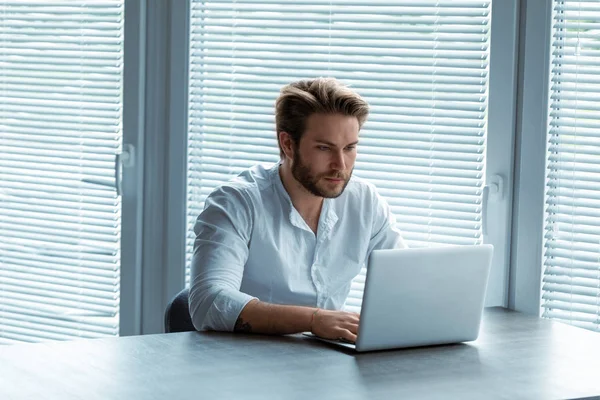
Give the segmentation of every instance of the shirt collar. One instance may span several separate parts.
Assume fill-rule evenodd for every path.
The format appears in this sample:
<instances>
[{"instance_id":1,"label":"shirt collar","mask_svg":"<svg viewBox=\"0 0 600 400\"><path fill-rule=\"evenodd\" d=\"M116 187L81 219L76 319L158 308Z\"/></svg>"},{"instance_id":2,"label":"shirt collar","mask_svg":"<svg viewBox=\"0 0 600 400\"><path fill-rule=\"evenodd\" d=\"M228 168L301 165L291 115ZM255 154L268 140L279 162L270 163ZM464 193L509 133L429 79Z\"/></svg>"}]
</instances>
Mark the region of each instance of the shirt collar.
<instances>
[{"instance_id":1,"label":"shirt collar","mask_svg":"<svg viewBox=\"0 0 600 400\"><path fill-rule=\"evenodd\" d=\"M283 185L279 171L281 162L278 162L271 168L270 173L271 180L280 196L285 200L289 207L289 218L291 224L301 229L308 230L312 232L300 214L294 207L288 192ZM327 239L331 234L332 230L339 218L336 213L333 204L334 199L325 198L323 204L319 221L317 234L320 239Z\"/></svg>"}]
</instances>

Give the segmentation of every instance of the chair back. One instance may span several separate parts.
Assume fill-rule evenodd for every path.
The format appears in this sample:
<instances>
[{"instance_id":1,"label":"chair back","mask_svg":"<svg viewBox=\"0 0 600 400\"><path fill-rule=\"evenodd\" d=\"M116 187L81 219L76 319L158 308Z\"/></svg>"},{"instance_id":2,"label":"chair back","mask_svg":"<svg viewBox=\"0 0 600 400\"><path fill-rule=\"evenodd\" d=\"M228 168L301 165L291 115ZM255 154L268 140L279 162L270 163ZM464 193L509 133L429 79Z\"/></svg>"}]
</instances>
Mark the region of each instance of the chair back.
<instances>
[{"instance_id":1,"label":"chair back","mask_svg":"<svg viewBox=\"0 0 600 400\"><path fill-rule=\"evenodd\" d=\"M189 289L185 288L172 299L167 306L164 319L165 331L166 333L181 332L195 331L189 311Z\"/></svg>"}]
</instances>

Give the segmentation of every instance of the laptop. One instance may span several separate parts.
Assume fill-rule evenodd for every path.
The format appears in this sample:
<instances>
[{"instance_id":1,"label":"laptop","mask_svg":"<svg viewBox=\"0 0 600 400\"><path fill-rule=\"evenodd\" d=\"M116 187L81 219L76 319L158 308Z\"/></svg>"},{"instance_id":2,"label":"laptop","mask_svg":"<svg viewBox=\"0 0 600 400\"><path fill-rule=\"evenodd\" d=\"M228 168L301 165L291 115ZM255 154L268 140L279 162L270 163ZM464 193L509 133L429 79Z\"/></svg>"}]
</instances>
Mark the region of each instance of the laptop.
<instances>
[{"instance_id":1,"label":"laptop","mask_svg":"<svg viewBox=\"0 0 600 400\"><path fill-rule=\"evenodd\" d=\"M472 245L409 249L374 250L369 258L356 344L335 340L322 339L310 333L305 335L354 350L358 352L456 343L476 340L478 336L493 253L493 245Z\"/></svg>"}]
</instances>

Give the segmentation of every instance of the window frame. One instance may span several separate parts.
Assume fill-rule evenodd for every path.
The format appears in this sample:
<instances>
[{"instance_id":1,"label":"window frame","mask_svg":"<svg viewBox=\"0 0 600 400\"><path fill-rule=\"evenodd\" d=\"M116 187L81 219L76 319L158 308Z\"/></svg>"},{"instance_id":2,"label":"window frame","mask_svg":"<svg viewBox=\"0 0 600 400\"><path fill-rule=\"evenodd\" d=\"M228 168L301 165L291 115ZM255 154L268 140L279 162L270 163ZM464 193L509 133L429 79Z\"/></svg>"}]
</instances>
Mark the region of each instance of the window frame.
<instances>
[{"instance_id":1,"label":"window frame","mask_svg":"<svg viewBox=\"0 0 600 400\"><path fill-rule=\"evenodd\" d=\"M123 135L123 145L133 145L135 164L130 167L123 167L121 269L121 297L120 336L156 333L164 332L164 313L169 300L184 287L185 265L185 200L187 120L187 75L188 31L189 9L189 0L166 2L142 0L125 0L125 37Z\"/></svg>"},{"instance_id":2,"label":"window frame","mask_svg":"<svg viewBox=\"0 0 600 400\"><path fill-rule=\"evenodd\" d=\"M486 305L508 307L511 248L511 226L514 179L514 154L517 89L517 56L518 46L519 0L500 1L492 1L492 21L490 57L490 74L488 108L488 122L486 162L486 181L489 186L498 177L502 177L501 194L494 196L490 195L490 200L487 207L487 222L489 233L485 242L494 245L494 253L488 286Z\"/></svg>"},{"instance_id":3,"label":"window frame","mask_svg":"<svg viewBox=\"0 0 600 400\"><path fill-rule=\"evenodd\" d=\"M141 300L142 236L140 227L143 208L144 173L143 169L144 157L144 119L145 77L145 51L146 1L134 0L125 0L124 43L123 100L123 146L129 145L133 146L134 166L123 168L122 177L122 202L120 312L119 330L121 336L137 335L141 333Z\"/></svg>"},{"instance_id":4,"label":"window frame","mask_svg":"<svg viewBox=\"0 0 600 400\"><path fill-rule=\"evenodd\" d=\"M518 99L517 106L518 114L515 153L515 197L514 201L511 269L509 297L509 308L529 314L541 316L542 261L543 249L545 177L548 110L548 87L550 80L550 39L552 23L552 0L529 0L521 3L519 64Z\"/></svg>"}]
</instances>

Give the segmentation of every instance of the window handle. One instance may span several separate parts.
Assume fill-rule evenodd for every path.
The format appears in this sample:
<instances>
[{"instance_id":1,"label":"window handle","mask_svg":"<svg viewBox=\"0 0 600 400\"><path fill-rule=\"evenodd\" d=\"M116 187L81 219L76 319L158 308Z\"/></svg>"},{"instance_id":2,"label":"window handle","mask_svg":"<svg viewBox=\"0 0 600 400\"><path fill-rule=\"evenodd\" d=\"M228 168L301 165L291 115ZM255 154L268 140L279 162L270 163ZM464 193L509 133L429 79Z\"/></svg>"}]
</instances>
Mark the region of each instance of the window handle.
<instances>
[{"instance_id":1,"label":"window handle","mask_svg":"<svg viewBox=\"0 0 600 400\"><path fill-rule=\"evenodd\" d=\"M134 148L132 144L124 144L122 152L115 154L114 179L94 178L83 178L81 181L83 182L116 189L117 195L119 197L122 193L122 171L123 167L132 167L135 165Z\"/></svg>"},{"instance_id":2,"label":"window handle","mask_svg":"<svg viewBox=\"0 0 600 400\"><path fill-rule=\"evenodd\" d=\"M484 236L488 236L488 207L490 201L497 201L501 200L504 196L504 178L500 175L493 175L483 189L482 202L482 232Z\"/></svg>"}]
</instances>

